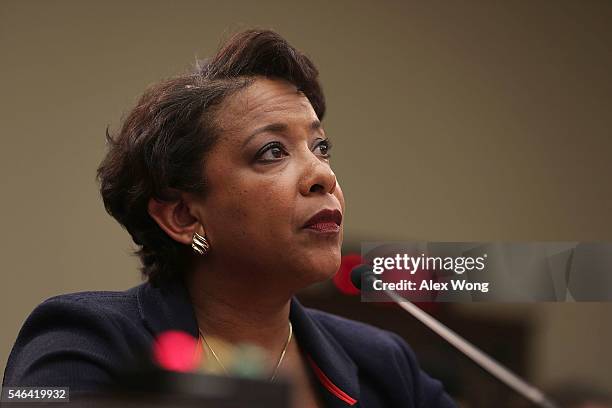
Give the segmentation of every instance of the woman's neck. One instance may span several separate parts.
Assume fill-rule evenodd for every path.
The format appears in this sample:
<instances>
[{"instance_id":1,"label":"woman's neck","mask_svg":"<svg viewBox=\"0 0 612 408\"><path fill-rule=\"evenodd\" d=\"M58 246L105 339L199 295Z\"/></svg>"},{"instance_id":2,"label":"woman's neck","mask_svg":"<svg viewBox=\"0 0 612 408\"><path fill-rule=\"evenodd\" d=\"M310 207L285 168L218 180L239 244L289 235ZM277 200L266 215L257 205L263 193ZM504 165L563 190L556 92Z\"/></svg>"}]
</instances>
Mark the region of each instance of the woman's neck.
<instances>
[{"instance_id":1,"label":"woman's neck","mask_svg":"<svg viewBox=\"0 0 612 408\"><path fill-rule=\"evenodd\" d=\"M268 350L271 355L276 355L280 353L286 342L289 329L289 315L291 292L256 279L244 280L245 276L224 272L216 272L212 270L198 270L189 275L187 283L197 322L200 330L208 336L215 336L233 344L240 343L251 343Z\"/></svg>"}]
</instances>

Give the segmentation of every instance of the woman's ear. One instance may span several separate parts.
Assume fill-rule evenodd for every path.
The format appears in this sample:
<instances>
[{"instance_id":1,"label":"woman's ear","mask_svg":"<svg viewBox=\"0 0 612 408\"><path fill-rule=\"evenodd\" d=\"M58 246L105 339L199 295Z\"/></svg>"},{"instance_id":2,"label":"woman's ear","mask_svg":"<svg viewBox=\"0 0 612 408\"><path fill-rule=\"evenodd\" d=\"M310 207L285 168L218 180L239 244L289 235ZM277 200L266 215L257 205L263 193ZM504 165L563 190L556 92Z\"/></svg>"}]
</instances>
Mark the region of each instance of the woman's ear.
<instances>
[{"instance_id":1,"label":"woman's ear","mask_svg":"<svg viewBox=\"0 0 612 408\"><path fill-rule=\"evenodd\" d=\"M200 224L199 220L191 214L189 208L181 197L175 201L161 201L151 197L148 203L148 213L165 232L173 239L178 242L188 245L192 242L193 234L197 231Z\"/></svg>"}]
</instances>

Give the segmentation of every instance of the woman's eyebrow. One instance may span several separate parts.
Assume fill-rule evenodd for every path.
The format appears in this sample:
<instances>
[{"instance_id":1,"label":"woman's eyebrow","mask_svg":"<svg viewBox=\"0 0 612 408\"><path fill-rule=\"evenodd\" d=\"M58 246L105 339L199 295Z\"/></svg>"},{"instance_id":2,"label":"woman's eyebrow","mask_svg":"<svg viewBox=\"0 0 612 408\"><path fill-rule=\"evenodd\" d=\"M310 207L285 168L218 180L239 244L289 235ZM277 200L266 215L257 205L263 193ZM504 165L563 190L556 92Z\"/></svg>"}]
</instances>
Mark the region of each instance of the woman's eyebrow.
<instances>
[{"instance_id":1,"label":"woman's eyebrow","mask_svg":"<svg viewBox=\"0 0 612 408\"><path fill-rule=\"evenodd\" d=\"M317 119L312 122L310 126L312 132L314 133L318 133L328 138L329 139L326 135L321 122Z\"/></svg>"},{"instance_id":2,"label":"woman's eyebrow","mask_svg":"<svg viewBox=\"0 0 612 408\"><path fill-rule=\"evenodd\" d=\"M257 129L247 137L243 143L243 147L247 145L255 136L261 133L267 132L276 133L282 133L287 131L288 125L284 123L273 123L261 127ZM314 120L309 126L312 131L321 131L322 125L319 120Z\"/></svg>"},{"instance_id":3,"label":"woman's eyebrow","mask_svg":"<svg viewBox=\"0 0 612 408\"><path fill-rule=\"evenodd\" d=\"M247 145L255 136L261 133L265 132L280 133L285 132L288 128L287 124L281 123L274 123L263 126L257 129L247 137L243 143L243 147Z\"/></svg>"}]
</instances>

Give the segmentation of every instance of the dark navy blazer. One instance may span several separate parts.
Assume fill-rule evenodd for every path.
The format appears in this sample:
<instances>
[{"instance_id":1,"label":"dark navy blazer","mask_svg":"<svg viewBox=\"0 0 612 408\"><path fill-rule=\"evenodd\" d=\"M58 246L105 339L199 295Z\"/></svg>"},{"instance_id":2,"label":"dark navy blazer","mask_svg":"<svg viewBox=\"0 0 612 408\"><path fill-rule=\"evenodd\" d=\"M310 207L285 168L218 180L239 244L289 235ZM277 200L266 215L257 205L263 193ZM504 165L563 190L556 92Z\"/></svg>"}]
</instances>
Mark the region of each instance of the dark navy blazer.
<instances>
[{"instance_id":1,"label":"dark navy blazer","mask_svg":"<svg viewBox=\"0 0 612 408\"><path fill-rule=\"evenodd\" d=\"M160 332L171 329L185 331L197 338L198 330L195 315L184 286L176 283L158 289L146 283L123 292L84 292L53 297L37 307L23 325L8 361L3 380L3 386L69 386L71 391L92 391L112 383L116 374L131 359L149 349L154 338ZM432 379L420 370L413 352L398 335L361 323L304 307L294 297L291 302L290 318L294 328L294 333L307 357L314 378L318 379L318 391L327 407L433 407L440 408L455 407L438 381Z\"/></svg>"}]
</instances>

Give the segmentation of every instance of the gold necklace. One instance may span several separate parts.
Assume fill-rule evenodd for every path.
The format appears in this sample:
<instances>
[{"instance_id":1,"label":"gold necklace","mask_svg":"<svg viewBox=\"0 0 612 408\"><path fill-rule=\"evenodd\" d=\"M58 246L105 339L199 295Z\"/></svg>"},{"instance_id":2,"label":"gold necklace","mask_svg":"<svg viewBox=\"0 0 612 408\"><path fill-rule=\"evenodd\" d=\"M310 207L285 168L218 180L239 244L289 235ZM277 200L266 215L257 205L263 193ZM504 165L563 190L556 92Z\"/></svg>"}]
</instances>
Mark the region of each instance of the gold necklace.
<instances>
[{"instance_id":1,"label":"gold necklace","mask_svg":"<svg viewBox=\"0 0 612 408\"><path fill-rule=\"evenodd\" d=\"M284 358L289 344L292 338L292 325L289 320L289 334L285 344L275 368L269 380L271 383L275 380L278 370ZM214 350L207 341L202 330L200 328L199 331L200 335L204 343L208 348L215 359L220 366L227 376L229 373L218 357Z\"/></svg>"}]
</instances>

